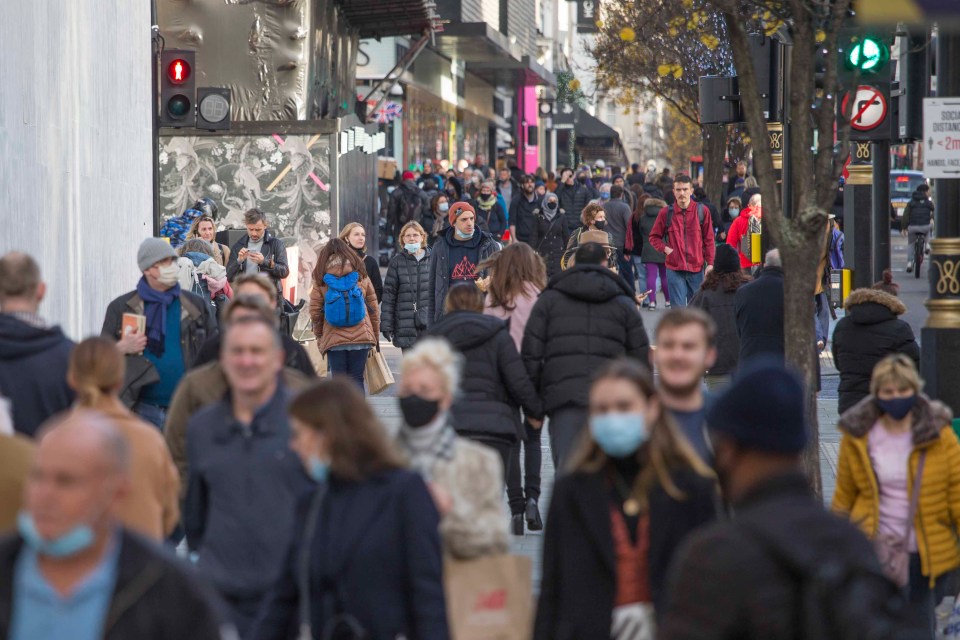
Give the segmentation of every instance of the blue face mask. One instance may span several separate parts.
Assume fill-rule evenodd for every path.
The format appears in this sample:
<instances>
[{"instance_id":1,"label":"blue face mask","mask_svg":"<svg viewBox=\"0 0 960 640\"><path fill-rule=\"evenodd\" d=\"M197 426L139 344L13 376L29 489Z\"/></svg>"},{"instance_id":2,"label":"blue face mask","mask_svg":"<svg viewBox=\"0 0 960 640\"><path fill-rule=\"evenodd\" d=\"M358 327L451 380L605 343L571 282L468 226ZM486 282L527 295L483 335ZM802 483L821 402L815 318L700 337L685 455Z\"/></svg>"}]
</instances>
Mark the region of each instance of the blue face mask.
<instances>
[{"instance_id":1,"label":"blue face mask","mask_svg":"<svg viewBox=\"0 0 960 640\"><path fill-rule=\"evenodd\" d=\"M644 416L638 413L609 413L595 416L590 419L590 429L592 437L607 455L616 458L623 458L635 453L647 438Z\"/></svg>"},{"instance_id":2,"label":"blue face mask","mask_svg":"<svg viewBox=\"0 0 960 640\"><path fill-rule=\"evenodd\" d=\"M467 240L473 237L475 233L475 230L468 235L462 233L459 229L455 229L455 234L457 238L463 240Z\"/></svg>"},{"instance_id":3,"label":"blue face mask","mask_svg":"<svg viewBox=\"0 0 960 640\"><path fill-rule=\"evenodd\" d=\"M326 482L329 477L329 463L321 461L320 459L314 456L311 456L308 462L308 474L315 482L320 483Z\"/></svg>"},{"instance_id":4,"label":"blue face mask","mask_svg":"<svg viewBox=\"0 0 960 640\"><path fill-rule=\"evenodd\" d=\"M417 242L418 243L405 243L404 248L408 253L414 254L421 250L421 243Z\"/></svg>"},{"instance_id":5,"label":"blue face mask","mask_svg":"<svg viewBox=\"0 0 960 640\"><path fill-rule=\"evenodd\" d=\"M602 192L601 195L601 199L606 200L610 199L611 196L609 192Z\"/></svg>"},{"instance_id":6,"label":"blue face mask","mask_svg":"<svg viewBox=\"0 0 960 640\"><path fill-rule=\"evenodd\" d=\"M63 558L75 555L88 548L94 543L94 534L92 528L86 524L78 525L63 535L53 540L46 540L39 533L31 514L25 511L21 511L17 518L18 531L27 546L39 554L56 558Z\"/></svg>"},{"instance_id":7,"label":"blue face mask","mask_svg":"<svg viewBox=\"0 0 960 640\"><path fill-rule=\"evenodd\" d=\"M877 398L875 401L878 408L884 413L896 420L900 420L907 416L916 404L917 398L916 394L908 397L885 400Z\"/></svg>"},{"instance_id":8,"label":"blue face mask","mask_svg":"<svg viewBox=\"0 0 960 640\"><path fill-rule=\"evenodd\" d=\"M729 214L731 218L737 218L740 212L740 209L736 208L730 208L729 210Z\"/></svg>"}]
</instances>

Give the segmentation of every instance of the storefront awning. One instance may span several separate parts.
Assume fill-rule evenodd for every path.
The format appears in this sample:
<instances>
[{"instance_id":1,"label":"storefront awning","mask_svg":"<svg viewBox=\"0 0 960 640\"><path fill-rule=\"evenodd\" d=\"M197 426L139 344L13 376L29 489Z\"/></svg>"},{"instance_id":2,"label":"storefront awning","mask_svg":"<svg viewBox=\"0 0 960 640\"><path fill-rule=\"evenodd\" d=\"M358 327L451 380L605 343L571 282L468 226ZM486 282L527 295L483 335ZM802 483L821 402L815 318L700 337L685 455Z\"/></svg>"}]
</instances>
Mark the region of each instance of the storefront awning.
<instances>
[{"instance_id":1,"label":"storefront awning","mask_svg":"<svg viewBox=\"0 0 960 640\"><path fill-rule=\"evenodd\" d=\"M553 74L540 65L530 55L522 55L516 45L511 43L509 38L486 23L456 23L444 25L443 31L439 32L435 49L448 58L464 62L467 71L477 76L492 86L556 86L556 80Z\"/></svg>"},{"instance_id":2,"label":"storefront awning","mask_svg":"<svg viewBox=\"0 0 960 640\"><path fill-rule=\"evenodd\" d=\"M619 133L614 129L579 107L567 105L559 105L553 117L553 127L559 130L572 130L576 136L575 144L578 152L583 158L591 163L600 158L609 163L622 165L626 164L627 157Z\"/></svg>"},{"instance_id":3,"label":"storefront awning","mask_svg":"<svg viewBox=\"0 0 960 640\"><path fill-rule=\"evenodd\" d=\"M393 36L419 34L435 29L440 23L440 18L436 11L436 0L341 0L341 10L350 25L358 30L360 38L379 38Z\"/></svg>"}]
</instances>

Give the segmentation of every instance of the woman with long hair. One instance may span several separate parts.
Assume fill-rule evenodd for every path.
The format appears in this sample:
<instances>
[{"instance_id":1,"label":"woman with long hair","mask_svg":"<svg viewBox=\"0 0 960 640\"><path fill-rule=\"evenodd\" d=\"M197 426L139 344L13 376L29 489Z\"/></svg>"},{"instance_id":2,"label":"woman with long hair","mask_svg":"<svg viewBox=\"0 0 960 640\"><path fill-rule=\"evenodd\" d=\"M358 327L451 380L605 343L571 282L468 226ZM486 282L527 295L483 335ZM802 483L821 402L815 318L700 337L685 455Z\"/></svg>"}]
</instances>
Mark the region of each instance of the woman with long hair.
<instances>
[{"instance_id":1,"label":"woman with long hair","mask_svg":"<svg viewBox=\"0 0 960 640\"><path fill-rule=\"evenodd\" d=\"M655 635L654 613L662 609L667 570L673 556L691 531L716 518L718 495L712 472L698 457L660 401L649 370L637 362L623 359L611 362L595 375L589 394L589 427L566 475L557 478L545 528L542 584L536 616L534 639L545 640L562 637L654 639ZM601 562L584 562L584 558L602 558Z\"/></svg>"},{"instance_id":2,"label":"woman with long hair","mask_svg":"<svg viewBox=\"0 0 960 640\"><path fill-rule=\"evenodd\" d=\"M445 553L460 560L507 552L509 545L502 503L503 483L503 467L494 450L458 435L452 409L460 388L464 360L444 339L426 338L417 343L403 358L398 393L403 422L398 435L398 443L413 467L426 479L441 517L440 528Z\"/></svg>"},{"instance_id":3,"label":"woman with long hair","mask_svg":"<svg viewBox=\"0 0 960 640\"><path fill-rule=\"evenodd\" d=\"M850 519L873 541L882 559L895 547L905 547L909 554L905 590L919 622L928 623L933 638L934 607L946 593L949 574L960 566L960 540L957 533L960 522L960 446L951 426L952 414L949 407L922 394L923 383L911 358L903 354L886 356L874 367L870 386L870 395L842 414L838 425L842 434L835 491L832 506L833 511Z\"/></svg>"},{"instance_id":4,"label":"woman with long hair","mask_svg":"<svg viewBox=\"0 0 960 640\"><path fill-rule=\"evenodd\" d=\"M481 264L481 268L489 269L490 275L483 313L508 321L510 335L520 353L524 331L534 304L546 285L546 271L543 261L531 247L524 243L515 243L508 246ZM523 535L525 518L528 530L537 531L543 528L538 502L540 496L542 452L541 447L542 422L530 420L525 414L523 427L526 438L516 443L506 473L508 499L512 517L512 530L515 535ZM523 451L525 475L522 483L520 465L521 447Z\"/></svg>"},{"instance_id":5,"label":"woman with long hair","mask_svg":"<svg viewBox=\"0 0 960 640\"><path fill-rule=\"evenodd\" d=\"M93 410L103 415L117 427L129 444L131 453L129 489L119 506L118 519L126 527L157 541L161 541L173 531L179 519L179 476L163 436L156 427L142 420L127 409L118 396L124 381L125 359L113 340L92 336L78 344L71 353L66 381L76 394L76 409L81 410Z\"/></svg>"},{"instance_id":6,"label":"woman with long hair","mask_svg":"<svg viewBox=\"0 0 960 640\"><path fill-rule=\"evenodd\" d=\"M364 388L363 375L370 347L379 348L380 312L372 282L368 276L364 261L354 247L341 238L333 238L321 249L313 275L313 286L310 296L310 314L320 353L327 357L329 370L333 374L350 375L360 388Z\"/></svg>"},{"instance_id":7,"label":"woman with long hair","mask_svg":"<svg viewBox=\"0 0 960 640\"><path fill-rule=\"evenodd\" d=\"M280 576L264 603L251 637L257 640L286 640L296 627L313 639L351 637L380 638L449 638L442 580L442 560L438 512L420 475L408 469L365 399L352 384L336 378L320 382L297 395L289 405L293 447L308 474L319 484L314 494L307 496L298 510L296 531Z\"/></svg>"},{"instance_id":8,"label":"woman with long hair","mask_svg":"<svg viewBox=\"0 0 960 640\"><path fill-rule=\"evenodd\" d=\"M580 216L582 226L570 232L566 249L561 260L561 264L562 268L567 269L570 258L573 256L580 245L580 237L584 232L594 230L604 231L606 227L606 214L601 204L594 202L586 204Z\"/></svg>"},{"instance_id":9,"label":"woman with long hair","mask_svg":"<svg viewBox=\"0 0 960 640\"><path fill-rule=\"evenodd\" d=\"M704 381L711 390L719 390L728 385L738 365L740 342L737 330L735 310L735 298L737 290L744 284L752 280L750 276L743 274L740 268L739 255L734 248L726 244L717 245L713 270L706 275L700 289L689 302L689 306L700 308L714 320L717 328L716 338L717 360L704 377Z\"/></svg>"},{"instance_id":10,"label":"woman with long hair","mask_svg":"<svg viewBox=\"0 0 960 640\"><path fill-rule=\"evenodd\" d=\"M345 225L338 236L340 239L346 241L353 250L362 258L367 275L372 283L378 304L382 299L383 293L383 283L379 268L379 264L375 256L372 256L366 253L366 233L364 228L360 223L352 222Z\"/></svg>"},{"instance_id":11,"label":"woman with long hair","mask_svg":"<svg viewBox=\"0 0 960 640\"><path fill-rule=\"evenodd\" d=\"M446 230L449 226L448 214L451 201L450 197L445 193L441 193L433 197L430 204L431 216L424 216L424 229L429 232L428 244L432 246L442 232Z\"/></svg>"},{"instance_id":12,"label":"woman with long hair","mask_svg":"<svg viewBox=\"0 0 960 640\"><path fill-rule=\"evenodd\" d=\"M381 316L381 330L385 338L401 349L409 349L425 330L432 324L433 282L430 276L430 260L431 250L427 245L427 236L422 226L417 221L410 221L400 231L401 250L390 260L385 277Z\"/></svg>"},{"instance_id":13,"label":"woman with long hair","mask_svg":"<svg viewBox=\"0 0 960 640\"><path fill-rule=\"evenodd\" d=\"M226 267L230 257L230 249L225 245L221 244L216 241L216 224L212 216L204 214L195 219L191 225L186 236L187 240L198 238L204 240L210 244L213 250L213 257L220 265Z\"/></svg>"}]
</instances>

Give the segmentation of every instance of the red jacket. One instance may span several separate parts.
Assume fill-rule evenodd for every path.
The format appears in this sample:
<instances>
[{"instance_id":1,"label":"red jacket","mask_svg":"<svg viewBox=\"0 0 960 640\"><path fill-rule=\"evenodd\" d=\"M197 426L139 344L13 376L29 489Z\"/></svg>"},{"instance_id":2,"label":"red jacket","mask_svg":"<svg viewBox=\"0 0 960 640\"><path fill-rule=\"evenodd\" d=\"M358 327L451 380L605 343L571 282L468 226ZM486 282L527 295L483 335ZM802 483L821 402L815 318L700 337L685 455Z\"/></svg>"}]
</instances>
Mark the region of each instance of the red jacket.
<instances>
[{"instance_id":1,"label":"red jacket","mask_svg":"<svg viewBox=\"0 0 960 640\"><path fill-rule=\"evenodd\" d=\"M740 251L740 246L741 240L747 232L750 217L753 208L746 207L732 224L728 231L726 243L737 250L739 256L741 268L749 268L754 265L759 263L753 263L750 257L744 254Z\"/></svg>"},{"instance_id":2,"label":"red jacket","mask_svg":"<svg viewBox=\"0 0 960 640\"><path fill-rule=\"evenodd\" d=\"M710 211L703 205L703 224L699 222L697 211L698 203L692 200L686 210L682 210L677 203L672 205L674 213L671 222L671 227L667 233L668 245L674 250L666 257L665 264L667 268L676 271L700 272L707 266L713 264L715 252L714 233ZM665 253L664 226L669 206L660 210L649 235L649 241L652 247L658 251Z\"/></svg>"}]
</instances>

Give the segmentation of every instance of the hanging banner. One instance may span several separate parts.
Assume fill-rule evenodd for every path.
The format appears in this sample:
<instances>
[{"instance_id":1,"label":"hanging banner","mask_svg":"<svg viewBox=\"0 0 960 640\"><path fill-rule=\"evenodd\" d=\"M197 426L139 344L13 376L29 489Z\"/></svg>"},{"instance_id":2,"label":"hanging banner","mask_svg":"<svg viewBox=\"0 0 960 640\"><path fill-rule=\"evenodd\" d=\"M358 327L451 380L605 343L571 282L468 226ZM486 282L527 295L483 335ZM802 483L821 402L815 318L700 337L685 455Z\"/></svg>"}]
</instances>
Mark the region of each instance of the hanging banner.
<instances>
[{"instance_id":1,"label":"hanging banner","mask_svg":"<svg viewBox=\"0 0 960 640\"><path fill-rule=\"evenodd\" d=\"M599 18L599 0L577 0L577 33L597 33L597 28L596 22Z\"/></svg>"}]
</instances>

